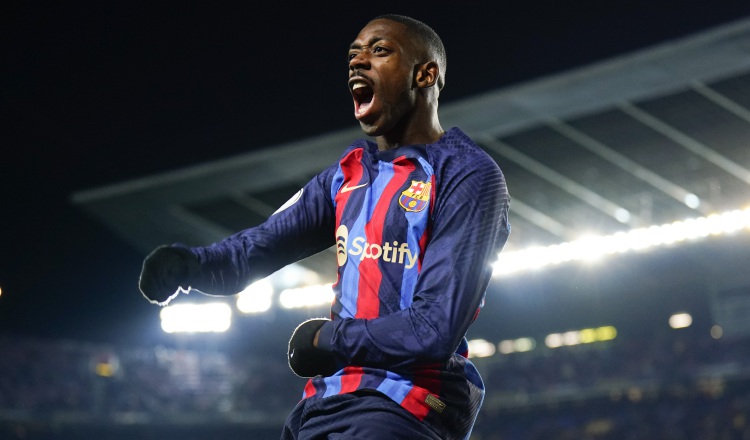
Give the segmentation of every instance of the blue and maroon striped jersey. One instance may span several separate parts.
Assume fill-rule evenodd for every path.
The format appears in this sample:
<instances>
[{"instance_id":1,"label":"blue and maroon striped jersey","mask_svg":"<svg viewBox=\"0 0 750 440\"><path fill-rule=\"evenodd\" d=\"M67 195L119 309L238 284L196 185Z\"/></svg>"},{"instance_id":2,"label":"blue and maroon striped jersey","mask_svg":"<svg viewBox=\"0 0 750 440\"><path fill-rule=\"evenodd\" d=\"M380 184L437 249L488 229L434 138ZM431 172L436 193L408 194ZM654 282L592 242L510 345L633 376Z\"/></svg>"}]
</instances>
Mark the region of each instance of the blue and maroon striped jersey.
<instances>
[{"instance_id":1,"label":"blue and maroon striped jersey","mask_svg":"<svg viewBox=\"0 0 750 440\"><path fill-rule=\"evenodd\" d=\"M269 274L287 264L326 249L335 243L338 274L330 321L321 328L319 348L333 352L344 367L331 377L313 377L304 389L303 398L318 398L365 389L382 392L422 420L451 414L451 423L470 430L483 397L483 383L473 364L467 359L465 334L481 308L492 271L491 264L509 236L508 210L509 198L503 174L495 162L458 128L452 128L434 144L406 146L381 152L373 141L358 140L346 149L340 160L311 180L298 194L261 225L241 232L209 247L192 248L210 270L214 288L221 294L234 294L250 281Z\"/></svg>"}]
</instances>

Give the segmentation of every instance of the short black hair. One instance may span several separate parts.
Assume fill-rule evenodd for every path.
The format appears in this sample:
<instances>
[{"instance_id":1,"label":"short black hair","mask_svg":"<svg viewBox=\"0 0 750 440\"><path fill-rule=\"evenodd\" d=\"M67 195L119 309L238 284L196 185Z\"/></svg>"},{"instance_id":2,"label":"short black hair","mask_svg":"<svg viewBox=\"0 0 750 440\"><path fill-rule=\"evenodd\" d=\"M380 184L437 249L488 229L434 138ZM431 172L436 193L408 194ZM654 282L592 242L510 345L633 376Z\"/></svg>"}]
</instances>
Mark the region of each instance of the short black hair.
<instances>
[{"instance_id":1,"label":"short black hair","mask_svg":"<svg viewBox=\"0 0 750 440\"><path fill-rule=\"evenodd\" d=\"M417 37L427 50L429 56L434 56L439 67L440 73L438 80L438 89L442 89L445 83L445 79L447 64L447 60L445 48L441 39L437 33L429 26L421 21L407 16L396 14L386 14L375 17L372 21L380 19L385 19L397 22L406 26L408 30L412 35Z\"/></svg>"}]
</instances>

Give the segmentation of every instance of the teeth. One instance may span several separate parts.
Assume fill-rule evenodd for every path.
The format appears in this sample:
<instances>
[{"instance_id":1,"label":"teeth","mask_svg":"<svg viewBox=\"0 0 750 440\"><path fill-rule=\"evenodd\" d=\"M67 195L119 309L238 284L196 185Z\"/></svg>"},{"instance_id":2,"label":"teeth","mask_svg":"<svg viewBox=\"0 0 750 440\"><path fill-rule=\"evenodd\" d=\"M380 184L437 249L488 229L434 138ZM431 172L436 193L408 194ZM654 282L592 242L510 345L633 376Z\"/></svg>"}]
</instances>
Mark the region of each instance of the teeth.
<instances>
[{"instance_id":1,"label":"teeth","mask_svg":"<svg viewBox=\"0 0 750 440\"><path fill-rule=\"evenodd\" d=\"M366 87L366 85L364 83L358 82L352 86L352 90L355 90L359 88Z\"/></svg>"}]
</instances>

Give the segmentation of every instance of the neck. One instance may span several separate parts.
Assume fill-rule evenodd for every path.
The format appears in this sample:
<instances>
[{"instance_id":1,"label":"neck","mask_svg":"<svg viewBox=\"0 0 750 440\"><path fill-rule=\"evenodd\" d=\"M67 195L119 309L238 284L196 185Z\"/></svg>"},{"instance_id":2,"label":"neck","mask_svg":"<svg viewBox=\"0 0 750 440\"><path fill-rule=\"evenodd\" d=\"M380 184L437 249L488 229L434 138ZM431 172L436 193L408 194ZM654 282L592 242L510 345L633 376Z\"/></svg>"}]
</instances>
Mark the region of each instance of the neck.
<instances>
[{"instance_id":1,"label":"neck","mask_svg":"<svg viewBox=\"0 0 750 440\"><path fill-rule=\"evenodd\" d=\"M431 144L436 142L446 133L440 125L436 110L424 118L418 118L407 120L400 126L395 127L387 133L376 137L377 146L381 150L388 150L408 145L425 144Z\"/></svg>"}]
</instances>

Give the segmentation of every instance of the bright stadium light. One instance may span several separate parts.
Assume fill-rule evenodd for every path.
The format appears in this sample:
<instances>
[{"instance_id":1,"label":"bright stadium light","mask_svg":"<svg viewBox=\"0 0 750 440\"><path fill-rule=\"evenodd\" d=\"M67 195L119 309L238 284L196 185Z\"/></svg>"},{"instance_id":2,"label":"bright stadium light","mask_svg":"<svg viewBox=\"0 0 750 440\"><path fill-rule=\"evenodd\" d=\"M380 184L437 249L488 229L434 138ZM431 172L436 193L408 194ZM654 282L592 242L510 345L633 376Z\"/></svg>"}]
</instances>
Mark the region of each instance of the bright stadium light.
<instances>
[{"instance_id":1,"label":"bright stadium light","mask_svg":"<svg viewBox=\"0 0 750 440\"><path fill-rule=\"evenodd\" d=\"M237 308L243 313L261 313L270 309L272 305L272 298L274 290L271 282L266 279L261 279L251 284L238 294L237 299Z\"/></svg>"},{"instance_id":2,"label":"bright stadium light","mask_svg":"<svg viewBox=\"0 0 750 440\"><path fill-rule=\"evenodd\" d=\"M570 331L562 334L562 341L564 345L572 346L581 344L580 332L576 331Z\"/></svg>"},{"instance_id":3,"label":"bright stadium light","mask_svg":"<svg viewBox=\"0 0 750 440\"><path fill-rule=\"evenodd\" d=\"M675 329L688 328L692 323L692 316L688 313L677 313L672 315L671 315L668 322L671 328Z\"/></svg>"},{"instance_id":4,"label":"bright stadium light","mask_svg":"<svg viewBox=\"0 0 750 440\"><path fill-rule=\"evenodd\" d=\"M501 354L509 354L515 352L513 341L514 340L503 340L498 344L498 348Z\"/></svg>"},{"instance_id":5,"label":"bright stadium light","mask_svg":"<svg viewBox=\"0 0 750 440\"><path fill-rule=\"evenodd\" d=\"M468 352L470 358L480 358L492 356L495 352L495 346L494 344L483 339L473 339L468 341Z\"/></svg>"},{"instance_id":6,"label":"bright stadium light","mask_svg":"<svg viewBox=\"0 0 750 440\"><path fill-rule=\"evenodd\" d=\"M717 325L713 325L710 330L710 334L712 338L716 339L720 339L723 335L723 329L721 326Z\"/></svg>"},{"instance_id":7,"label":"bright stadium light","mask_svg":"<svg viewBox=\"0 0 750 440\"><path fill-rule=\"evenodd\" d=\"M690 193L691 194L687 194L684 198L684 201L685 205L689 207L689 208L696 209L701 205L701 201L699 197L697 195Z\"/></svg>"},{"instance_id":8,"label":"bright stadium light","mask_svg":"<svg viewBox=\"0 0 750 440\"><path fill-rule=\"evenodd\" d=\"M564 345L563 343L563 339L562 335L558 333L553 333L555 334L549 334L545 339L545 345L550 348L558 348Z\"/></svg>"},{"instance_id":9,"label":"bright stadium light","mask_svg":"<svg viewBox=\"0 0 750 440\"><path fill-rule=\"evenodd\" d=\"M332 283L287 289L283 290L279 296L279 301L282 307L289 309L305 307L315 307L323 305L330 305L334 298L334 294L332 288Z\"/></svg>"},{"instance_id":10,"label":"bright stadium light","mask_svg":"<svg viewBox=\"0 0 750 440\"><path fill-rule=\"evenodd\" d=\"M617 335L617 331L615 327L611 326L603 326L601 327L570 331L563 333L557 333L549 334L545 339L545 345L549 348L558 348L564 346L571 346L590 343L607 341L615 339Z\"/></svg>"},{"instance_id":11,"label":"bright stadium light","mask_svg":"<svg viewBox=\"0 0 750 440\"><path fill-rule=\"evenodd\" d=\"M623 223L627 223L631 219L631 215L630 212L622 208L617 208L615 211L615 217L619 222Z\"/></svg>"},{"instance_id":12,"label":"bright stadium light","mask_svg":"<svg viewBox=\"0 0 750 440\"><path fill-rule=\"evenodd\" d=\"M595 328L597 341L607 341L615 339L617 336L617 329L613 326L604 326L596 329Z\"/></svg>"},{"instance_id":13,"label":"bright stadium light","mask_svg":"<svg viewBox=\"0 0 750 440\"><path fill-rule=\"evenodd\" d=\"M532 350L536 348L536 341L532 338L528 337L519 338L514 341L514 348L516 352L527 352Z\"/></svg>"},{"instance_id":14,"label":"bright stadium light","mask_svg":"<svg viewBox=\"0 0 750 440\"><path fill-rule=\"evenodd\" d=\"M498 350L503 354L508 354L522 352L526 352L531 351L536 348L536 342L533 338L527 337L524 337L513 340L505 340L501 341L498 345Z\"/></svg>"},{"instance_id":15,"label":"bright stadium light","mask_svg":"<svg viewBox=\"0 0 750 440\"><path fill-rule=\"evenodd\" d=\"M579 335L581 344L585 344L592 343L598 341L598 336L596 330L590 328L581 330Z\"/></svg>"},{"instance_id":16,"label":"bright stadium light","mask_svg":"<svg viewBox=\"0 0 750 440\"><path fill-rule=\"evenodd\" d=\"M643 250L671 245L689 240L697 240L705 237L736 233L743 230L750 230L750 208L739 210L666 224L640 228L605 236L590 236L574 241L543 247L539 246L515 251L506 251L499 254L498 259L493 265L493 276L508 276L525 271L538 269L571 261L593 261L610 255Z\"/></svg>"},{"instance_id":17,"label":"bright stadium light","mask_svg":"<svg viewBox=\"0 0 750 440\"><path fill-rule=\"evenodd\" d=\"M167 333L193 333L216 332L224 332L228 330L231 324L231 309L226 303L209 303L205 304L179 304L165 307L160 311L161 325L162 329Z\"/></svg>"}]
</instances>

